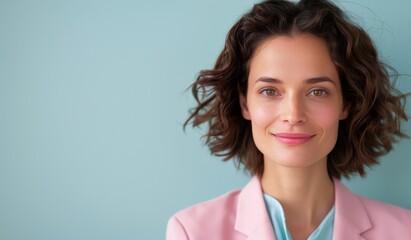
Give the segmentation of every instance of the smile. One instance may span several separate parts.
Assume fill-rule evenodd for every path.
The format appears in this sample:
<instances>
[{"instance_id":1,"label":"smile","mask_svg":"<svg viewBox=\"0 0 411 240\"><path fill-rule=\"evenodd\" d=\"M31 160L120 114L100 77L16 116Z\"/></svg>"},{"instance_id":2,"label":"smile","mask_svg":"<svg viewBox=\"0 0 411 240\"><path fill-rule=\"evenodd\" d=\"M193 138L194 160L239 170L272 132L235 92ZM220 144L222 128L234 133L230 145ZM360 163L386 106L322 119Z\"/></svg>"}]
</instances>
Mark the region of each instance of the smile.
<instances>
[{"instance_id":1,"label":"smile","mask_svg":"<svg viewBox=\"0 0 411 240\"><path fill-rule=\"evenodd\" d=\"M276 133L278 134L273 134L274 137L281 142L288 145L298 145L303 144L311 140L315 135L316 134L298 133Z\"/></svg>"}]
</instances>

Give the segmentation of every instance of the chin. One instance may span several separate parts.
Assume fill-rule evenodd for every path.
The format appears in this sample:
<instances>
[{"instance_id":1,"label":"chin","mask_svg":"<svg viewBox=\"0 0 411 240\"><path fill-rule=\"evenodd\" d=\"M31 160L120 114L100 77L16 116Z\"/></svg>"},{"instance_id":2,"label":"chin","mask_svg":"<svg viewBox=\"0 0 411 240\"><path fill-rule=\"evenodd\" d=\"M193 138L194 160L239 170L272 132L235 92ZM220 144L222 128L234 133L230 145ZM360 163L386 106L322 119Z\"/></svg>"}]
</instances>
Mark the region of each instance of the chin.
<instances>
[{"instance_id":1,"label":"chin","mask_svg":"<svg viewBox=\"0 0 411 240\"><path fill-rule=\"evenodd\" d=\"M326 164L326 158L322 158L323 160L312 161L313 158L308 159L307 157L302 158L301 156L289 156L285 158L282 155L281 159L279 158L274 158L268 159L266 160L271 162L267 163L266 161L265 165L273 165L273 164L278 166L290 168L301 168L301 169L305 168L309 168L315 166L324 166L325 170L327 169ZM272 160L275 159L277 160Z\"/></svg>"}]
</instances>

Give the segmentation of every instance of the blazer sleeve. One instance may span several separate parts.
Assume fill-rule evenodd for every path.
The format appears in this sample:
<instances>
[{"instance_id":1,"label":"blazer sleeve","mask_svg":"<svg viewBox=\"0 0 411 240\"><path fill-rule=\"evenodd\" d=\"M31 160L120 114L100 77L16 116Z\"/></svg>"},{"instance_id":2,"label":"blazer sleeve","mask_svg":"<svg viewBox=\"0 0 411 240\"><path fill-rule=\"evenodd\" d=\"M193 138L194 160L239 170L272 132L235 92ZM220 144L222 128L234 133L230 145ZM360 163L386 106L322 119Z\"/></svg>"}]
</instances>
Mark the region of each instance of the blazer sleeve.
<instances>
[{"instance_id":1,"label":"blazer sleeve","mask_svg":"<svg viewBox=\"0 0 411 240\"><path fill-rule=\"evenodd\" d=\"M169 219L167 226L166 236L166 240L189 240L185 229L177 217L174 216Z\"/></svg>"}]
</instances>

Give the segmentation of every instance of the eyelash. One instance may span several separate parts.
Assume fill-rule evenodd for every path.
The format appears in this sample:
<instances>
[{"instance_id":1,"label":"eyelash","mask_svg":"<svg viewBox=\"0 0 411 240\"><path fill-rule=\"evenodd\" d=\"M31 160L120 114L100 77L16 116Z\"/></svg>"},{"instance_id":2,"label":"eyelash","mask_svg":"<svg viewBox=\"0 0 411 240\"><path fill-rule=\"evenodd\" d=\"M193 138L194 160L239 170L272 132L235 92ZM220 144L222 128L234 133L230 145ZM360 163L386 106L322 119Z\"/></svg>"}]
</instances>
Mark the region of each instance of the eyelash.
<instances>
[{"instance_id":1,"label":"eyelash","mask_svg":"<svg viewBox=\"0 0 411 240\"><path fill-rule=\"evenodd\" d=\"M316 97L324 97L329 95L329 92L327 90L323 89L312 89L314 90L310 91L308 95L310 95ZM321 92L321 96L318 96L314 95L314 92Z\"/></svg>"},{"instance_id":2,"label":"eyelash","mask_svg":"<svg viewBox=\"0 0 411 240\"><path fill-rule=\"evenodd\" d=\"M264 89L263 89L259 92L262 94L266 96L276 96L280 95L278 91L276 89L266 88ZM268 94L268 92L272 92L274 94Z\"/></svg>"},{"instance_id":3,"label":"eyelash","mask_svg":"<svg viewBox=\"0 0 411 240\"><path fill-rule=\"evenodd\" d=\"M312 89L307 95L307 96L320 97L324 97L329 95L329 92L327 90L323 89ZM281 94L275 89L269 88L265 88L260 91L260 94L262 94L269 97L272 96L280 96ZM321 96L318 96L314 94L316 92L321 92ZM268 93L271 92L271 94Z\"/></svg>"}]
</instances>

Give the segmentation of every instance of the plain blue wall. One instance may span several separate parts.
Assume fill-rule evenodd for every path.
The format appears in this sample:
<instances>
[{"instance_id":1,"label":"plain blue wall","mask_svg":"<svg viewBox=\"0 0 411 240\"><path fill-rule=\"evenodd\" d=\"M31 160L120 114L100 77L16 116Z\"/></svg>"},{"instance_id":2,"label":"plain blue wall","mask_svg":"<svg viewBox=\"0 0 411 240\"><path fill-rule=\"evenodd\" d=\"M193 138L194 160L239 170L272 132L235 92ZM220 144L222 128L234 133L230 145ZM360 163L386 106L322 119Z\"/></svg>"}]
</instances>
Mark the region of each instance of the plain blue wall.
<instances>
[{"instance_id":1,"label":"plain blue wall","mask_svg":"<svg viewBox=\"0 0 411 240\"><path fill-rule=\"evenodd\" d=\"M180 0L170 1L115 1L81 0L68 1L40 0L36 1L0 0L0 239L10 240L27 239L163 239L167 220L176 211L189 205L212 198L232 189L241 187L249 180L241 171L237 171L232 162L222 163L217 157L211 157L199 138L203 131L189 129L184 134L182 125L193 102L190 93L184 91L192 82L200 69L210 68L222 47L227 30L255 1L221 0L203 1ZM411 34L409 27L411 20L409 1L386 1L363 0L354 2L340 2L371 33L380 49L382 58L397 68L400 73L410 74ZM395 146L395 152L383 158L381 166L373 168L366 180L354 179L347 183L354 191L373 198L411 208L410 173L411 140L406 140ZM405 91L411 91L411 77L400 78L399 86ZM404 126L411 134L411 126L408 122Z\"/></svg>"}]
</instances>

